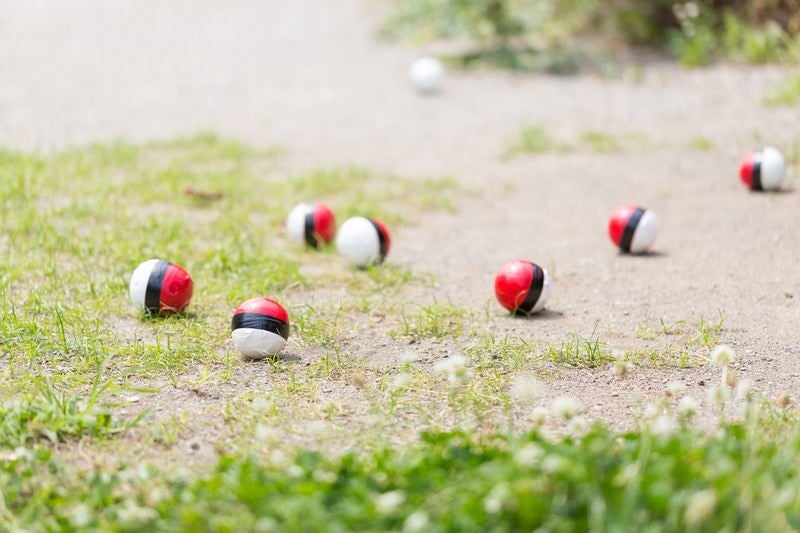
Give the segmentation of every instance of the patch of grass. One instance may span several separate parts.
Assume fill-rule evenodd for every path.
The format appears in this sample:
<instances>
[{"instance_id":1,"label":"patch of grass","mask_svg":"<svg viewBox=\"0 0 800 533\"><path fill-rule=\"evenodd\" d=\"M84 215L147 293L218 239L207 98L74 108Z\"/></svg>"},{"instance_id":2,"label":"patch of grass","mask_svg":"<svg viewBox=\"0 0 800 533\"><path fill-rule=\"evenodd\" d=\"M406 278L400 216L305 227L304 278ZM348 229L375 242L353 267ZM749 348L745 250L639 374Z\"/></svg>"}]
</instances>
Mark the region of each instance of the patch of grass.
<instances>
[{"instance_id":1,"label":"patch of grass","mask_svg":"<svg viewBox=\"0 0 800 533\"><path fill-rule=\"evenodd\" d=\"M587 337L574 334L567 340L557 345L550 345L545 352L545 357L551 362L568 366L574 368L593 368L605 366L616 359L609 349L607 343L597 338L596 329Z\"/></svg>"},{"instance_id":2,"label":"patch of grass","mask_svg":"<svg viewBox=\"0 0 800 533\"><path fill-rule=\"evenodd\" d=\"M613 134L595 130L588 130L581 133L579 137L579 142L594 152L599 153L613 153L623 151L623 146L619 139Z\"/></svg>"},{"instance_id":3,"label":"patch of grass","mask_svg":"<svg viewBox=\"0 0 800 533\"><path fill-rule=\"evenodd\" d=\"M421 306L413 312L403 314L403 326L396 334L415 340L434 338L439 339L447 337L458 337L463 333L465 326L465 321L468 316L466 311L449 303L433 303L433 304Z\"/></svg>"},{"instance_id":4,"label":"patch of grass","mask_svg":"<svg viewBox=\"0 0 800 533\"><path fill-rule=\"evenodd\" d=\"M401 450L385 447L335 456L307 450L289 456L273 446L257 446L251 454L223 456L211 471L198 476L174 475L138 465L101 474L60 464L47 450L17 450L0 457L0 483L5 488L0 520L10 528L125 530L215 531L276 529L286 531L313 530L383 531L394 530L452 531L569 530L743 530L753 528L771 531L800 528L800 500L794 496L800 477L796 458L800 450L800 425L793 414L751 402L742 420L719 422L713 431L695 428L666 409L653 423L642 419L634 428L621 433L598 423L583 431L553 440L534 428L520 435L463 431L425 433L418 444Z\"/></svg>"},{"instance_id":5,"label":"patch of grass","mask_svg":"<svg viewBox=\"0 0 800 533\"><path fill-rule=\"evenodd\" d=\"M797 74L785 80L776 88L764 97L763 104L769 107L788 106L794 106L800 104L800 74Z\"/></svg>"},{"instance_id":6,"label":"patch of grass","mask_svg":"<svg viewBox=\"0 0 800 533\"><path fill-rule=\"evenodd\" d=\"M522 129L508 147L503 155L507 158L511 158L523 154L539 154L551 152L560 152L568 150L570 148L552 137L543 125L530 125Z\"/></svg>"},{"instance_id":7,"label":"patch of grass","mask_svg":"<svg viewBox=\"0 0 800 533\"><path fill-rule=\"evenodd\" d=\"M517 336L506 334L501 338L490 332L473 345L467 348L466 353L471 356L477 367L484 367L502 365L508 368L516 370L522 368L527 363L540 361L541 357L536 351L535 344Z\"/></svg>"},{"instance_id":8,"label":"patch of grass","mask_svg":"<svg viewBox=\"0 0 800 533\"><path fill-rule=\"evenodd\" d=\"M712 140L702 135L697 136L693 137L687 141L687 147L693 150L703 152L712 150L714 148L714 144Z\"/></svg>"},{"instance_id":9,"label":"patch of grass","mask_svg":"<svg viewBox=\"0 0 800 533\"><path fill-rule=\"evenodd\" d=\"M8 449L34 444L38 441L45 439L53 444L70 439L77 439L85 436L105 438L132 428L137 425L145 413L127 421L120 421L113 417L103 397L109 386L109 382L102 382L98 373L96 381L87 395L58 390L47 378L40 378L33 381L31 391L13 399L6 400L0 407L0 447Z\"/></svg>"}]
</instances>

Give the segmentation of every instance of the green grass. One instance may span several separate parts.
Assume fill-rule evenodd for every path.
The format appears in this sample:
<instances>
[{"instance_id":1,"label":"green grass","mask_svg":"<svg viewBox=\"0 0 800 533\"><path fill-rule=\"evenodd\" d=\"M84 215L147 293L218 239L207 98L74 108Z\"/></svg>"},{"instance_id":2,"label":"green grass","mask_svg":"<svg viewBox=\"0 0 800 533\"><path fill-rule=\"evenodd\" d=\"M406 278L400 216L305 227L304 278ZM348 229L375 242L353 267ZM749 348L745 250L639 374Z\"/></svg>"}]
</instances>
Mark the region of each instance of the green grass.
<instances>
[{"instance_id":1,"label":"green grass","mask_svg":"<svg viewBox=\"0 0 800 533\"><path fill-rule=\"evenodd\" d=\"M763 101L765 105L769 107L788 106L794 106L800 104L800 74L797 74L785 80L765 97Z\"/></svg>"},{"instance_id":2,"label":"green grass","mask_svg":"<svg viewBox=\"0 0 800 533\"><path fill-rule=\"evenodd\" d=\"M557 153L583 151L600 154L624 152L633 146L644 147L646 143L641 134L634 134L618 135L608 132L596 130L587 130L582 132L574 139L562 139L553 137L542 124L528 125L520 130L508 144L503 153L503 159L510 159L520 155L534 155L548 153Z\"/></svg>"},{"instance_id":3,"label":"green grass","mask_svg":"<svg viewBox=\"0 0 800 533\"><path fill-rule=\"evenodd\" d=\"M468 318L468 312L449 303L436 303L428 305L424 305L412 311L403 314L403 323L402 328L394 333L412 339L417 340L430 338L439 339L447 337L458 337L464 332L466 319Z\"/></svg>"},{"instance_id":4,"label":"green grass","mask_svg":"<svg viewBox=\"0 0 800 533\"><path fill-rule=\"evenodd\" d=\"M289 175L279 170L276 149L255 149L208 133L167 142L135 145L115 141L46 155L0 152L0 217L4 237L0 242L0 303L2 307L0 352L12 367L32 370L35 365L56 365L61 370L53 380L87 385L98 362L110 360L109 369L123 376L151 377L182 368L189 363L219 364L225 360L219 349L228 336L229 311L241 301L255 295L271 295L291 305L294 296L331 280L351 282L357 292L406 284L416 278L406 269L393 267L364 275L354 274L334 256L316 254L331 267L317 277L301 274L301 267L310 254L287 243L280 226L290 207L301 200L318 199L330 203L341 221L356 213L380 218L392 225L417 218L421 211L432 209L454 210L457 191L453 178L415 180L354 166L312 170ZM144 320L128 306L127 278L138 263L153 256L167 259L185 266L195 279L195 296L187 316ZM184 194L188 188L215 195L208 198Z\"/></svg>"},{"instance_id":5,"label":"green grass","mask_svg":"<svg viewBox=\"0 0 800 533\"><path fill-rule=\"evenodd\" d=\"M701 135L693 137L687 141L687 147L695 151L704 152L712 150L714 147L713 141L706 137Z\"/></svg>"},{"instance_id":6,"label":"green grass","mask_svg":"<svg viewBox=\"0 0 800 533\"><path fill-rule=\"evenodd\" d=\"M752 401L745 417L738 421L721 421L713 432L696 429L667 405L654 421L643 419L631 431L619 432L598 424L569 436L553 439L534 429L521 434L494 433L482 435L463 431L426 433L417 445L401 450L389 447L335 456L308 450L288 456L273 449L255 449L249 454L223 457L209 472L191 478L133 465L101 473L86 471L61 463L43 448L5 453L0 461L0 481L5 490L0 522L5 529L65 530L72 529L151 531L230 531L234 530L329 531L486 531L548 530L553 531L687 531L748 530L777 531L800 527L800 500L797 495L800 472L796 458L800 450L800 426L794 415Z\"/></svg>"},{"instance_id":7,"label":"green grass","mask_svg":"<svg viewBox=\"0 0 800 533\"><path fill-rule=\"evenodd\" d=\"M588 130L581 133L579 137L580 143L588 148L593 152L598 153L612 153L622 151L623 147L621 142L615 135L605 132L594 130Z\"/></svg>"}]
</instances>

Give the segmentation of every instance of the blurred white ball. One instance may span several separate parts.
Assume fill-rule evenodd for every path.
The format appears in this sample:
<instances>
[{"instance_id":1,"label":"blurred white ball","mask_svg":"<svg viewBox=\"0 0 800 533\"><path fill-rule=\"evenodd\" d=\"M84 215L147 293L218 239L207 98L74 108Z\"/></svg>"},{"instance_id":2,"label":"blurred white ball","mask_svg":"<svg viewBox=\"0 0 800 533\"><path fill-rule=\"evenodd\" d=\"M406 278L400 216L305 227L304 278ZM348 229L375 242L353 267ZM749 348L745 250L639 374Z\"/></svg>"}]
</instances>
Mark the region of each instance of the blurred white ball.
<instances>
[{"instance_id":1,"label":"blurred white ball","mask_svg":"<svg viewBox=\"0 0 800 533\"><path fill-rule=\"evenodd\" d=\"M423 57L414 61L411 65L408 72L409 81L415 89L422 93L431 94L441 90L445 76L445 72L443 64L437 59L430 57Z\"/></svg>"}]
</instances>

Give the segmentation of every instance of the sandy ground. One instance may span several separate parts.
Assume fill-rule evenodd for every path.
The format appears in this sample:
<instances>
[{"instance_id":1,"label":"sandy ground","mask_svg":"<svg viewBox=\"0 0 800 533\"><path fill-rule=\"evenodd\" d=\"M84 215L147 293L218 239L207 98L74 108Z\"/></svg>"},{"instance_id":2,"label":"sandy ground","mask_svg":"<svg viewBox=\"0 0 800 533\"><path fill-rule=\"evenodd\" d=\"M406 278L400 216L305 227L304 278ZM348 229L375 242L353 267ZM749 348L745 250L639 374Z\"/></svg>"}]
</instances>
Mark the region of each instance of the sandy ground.
<instances>
[{"instance_id":1,"label":"sandy ground","mask_svg":"<svg viewBox=\"0 0 800 533\"><path fill-rule=\"evenodd\" d=\"M742 152L765 142L787 148L800 137L800 109L764 109L760 99L787 73L778 68L717 67L692 72L661 64L646 66L640 80L613 80L585 75L563 78L485 73L451 73L441 96L420 97L406 86L406 65L422 51L374 39L378 19L373 3L354 0L241 1L217 0L18 2L0 1L0 144L21 148L50 148L118 137L134 140L163 138L210 129L251 142L286 147L292 166L355 163L415 175L452 175L479 194L463 197L458 215L433 214L397 232L392 260L437 275L440 284L419 297L485 309L495 269L508 258L525 257L555 269L555 285L547 318L506 322L506 327L541 342L557 342L573 332L589 334L597 323L600 337L621 348L637 345L636 326L683 320L693 323L725 313L723 340L734 345L742 357L739 373L771 396L800 386L800 275L800 237L796 223L800 199L792 180L789 193L769 195L747 193L737 179L737 162ZM701 396L701 381L716 380L716 371L708 368L641 371L627 381L613 380L609 371L569 373L546 384L552 394L571 393L613 418L618 398L634 390L656 397L668 381L679 378ZM521 126L543 123L553 135L569 139L588 129L637 137L636 147L619 154L550 154L503 161L499 154ZM632 201L658 211L664 224L654 257L619 257L606 237L605 220L616 205ZM716 147L704 153L686 148L690 139L700 135L710 138Z\"/></svg>"}]
</instances>

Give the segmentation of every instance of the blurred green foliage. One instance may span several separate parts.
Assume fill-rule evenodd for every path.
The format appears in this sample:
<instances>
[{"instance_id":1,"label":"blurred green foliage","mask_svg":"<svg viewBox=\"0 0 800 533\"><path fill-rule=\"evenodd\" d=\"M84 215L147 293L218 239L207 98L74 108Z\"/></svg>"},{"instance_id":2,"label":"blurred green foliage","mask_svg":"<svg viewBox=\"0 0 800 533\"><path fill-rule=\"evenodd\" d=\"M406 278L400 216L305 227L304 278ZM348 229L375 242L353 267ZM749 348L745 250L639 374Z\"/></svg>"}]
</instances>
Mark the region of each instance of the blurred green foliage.
<instances>
[{"instance_id":1,"label":"blurred green foliage","mask_svg":"<svg viewBox=\"0 0 800 533\"><path fill-rule=\"evenodd\" d=\"M721 59L758 63L795 61L800 57L800 4L795 0L700 0L677 3L670 0L395 0L395 11L384 27L384 34L421 41L440 37L466 40L465 50L453 59L465 65L487 63L510 69L561 72L573 70L585 54L581 53L580 38L587 37L595 52L598 36L612 48L620 42L630 45L653 48L667 52L686 66L699 66Z\"/></svg>"}]
</instances>

